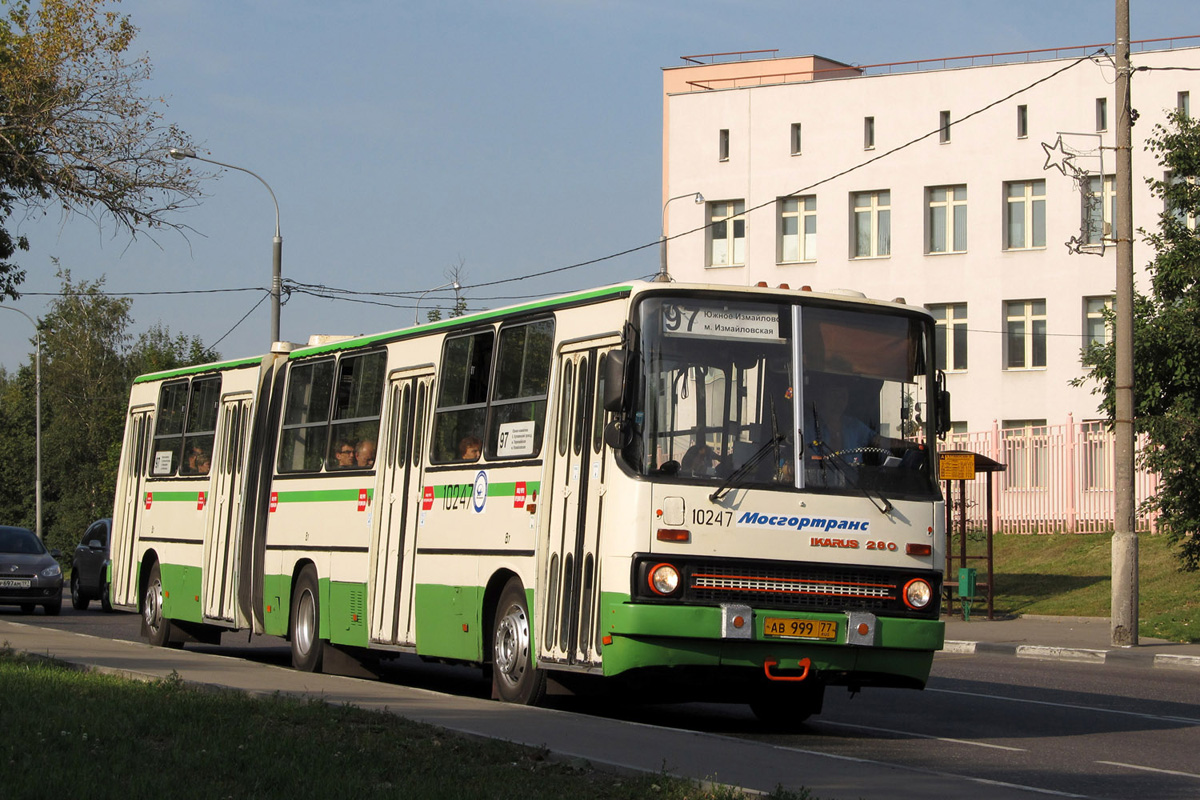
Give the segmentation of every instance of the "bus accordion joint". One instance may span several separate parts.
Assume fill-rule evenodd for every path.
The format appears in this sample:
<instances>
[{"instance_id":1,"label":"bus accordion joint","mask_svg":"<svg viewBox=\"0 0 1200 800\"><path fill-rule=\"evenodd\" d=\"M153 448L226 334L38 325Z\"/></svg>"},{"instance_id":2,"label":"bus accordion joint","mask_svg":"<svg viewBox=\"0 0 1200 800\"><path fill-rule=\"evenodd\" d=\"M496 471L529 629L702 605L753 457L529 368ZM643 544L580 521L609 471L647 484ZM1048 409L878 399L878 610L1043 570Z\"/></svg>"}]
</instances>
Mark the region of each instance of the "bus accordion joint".
<instances>
[{"instance_id":1,"label":"bus accordion joint","mask_svg":"<svg viewBox=\"0 0 1200 800\"><path fill-rule=\"evenodd\" d=\"M797 676L791 675L773 674L771 669L779 664L779 661L771 659L764 661L764 673L767 678L772 681L786 681L797 682L806 680L809 674L811 663L810 658L803 658L798 661L798 668L802 670L801 674Z\"/></svg>"}]
</instances>

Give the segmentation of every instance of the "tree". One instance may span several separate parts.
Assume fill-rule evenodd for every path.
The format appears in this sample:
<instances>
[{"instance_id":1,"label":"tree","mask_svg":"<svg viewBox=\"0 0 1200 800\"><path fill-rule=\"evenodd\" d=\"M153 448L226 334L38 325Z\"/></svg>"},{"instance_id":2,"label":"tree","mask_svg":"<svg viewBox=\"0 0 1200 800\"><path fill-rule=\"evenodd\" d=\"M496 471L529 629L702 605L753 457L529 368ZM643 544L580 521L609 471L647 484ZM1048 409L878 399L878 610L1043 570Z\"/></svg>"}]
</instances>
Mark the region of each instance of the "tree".
<instances>
[{"instance_id":1,"label":"tree","mask_svg":"<svg viewBox=\"0 0 1200 800\"><path fill-rule=\"evenodd\" d=\"M1200 473L1196 468L1200 444L1200 365L1195 356L1200 350L1200 230L1196 229L1200 211L1200 123L1177 110L1169 116L1167 125L1156 125L1146 145L1170 177L1146 180L1154 195L1163 199L1166 210L1160 215L1157 233L1142 232L1156 254L1149 266L1150 294L1137 293L1134 298L1135 428L1149 437L1141 456L1142 465L1160 476L1158 493L1146 501L1148 508L1160 514L1160 522L1186 571L1200 570ZM1113 420L1115 397L1115 345L1092 345L1082 357L1090 373L1078 382L1097 379L1095 392L1103 396L1101 407Z\"/></svg>"},{"instance_id":2,"label":"tree","mask_svg":"<svg viewBox=\"0 0 1200 800\"><path fill-rule=\"evenodd\" d=\"M38 325L42 335L42 395L43 531L49 545L68 551L91 520L111 514L129 388L135 375L219 359L219 355L205 349L199 337L173 334L159 323L130 343L130 299L110 297L103 292L103 280L73 283L69 270L59 268L60 293ZM0 371L0 520L34 527L34 372L32 359L13 376Z\"/></svg>"},{"instance_id":3,"label":"tree","mask_svg":"<svg viewBox=\"0 0 1200 800\"><path fill-rule=\"evenodd\" d=\"M25 272L10 260L17 250L29 250L28 239L8 232L8 221L16 209L44 212L55 204L65 213L77 213L101 223L108 218L135 236L141 228L183 228L170 220L170 212L194 204L201 175L179 162L164 157L171 146L191 146L187 134L165 121L159 109L166 101L142 95L142 86L152 72L148 58L128 55L137 31L128 17L107 9L110 0L41 0L32 11L28 0L15 0L0 23L0 299L14 297Z\"/></svg>"},{"instance_id":4,"label":"tree","mask_svg":"<svg viewBox=\"0 0 1200 800\"><path fill-rule=\"evenodd\" d=\"M93 519L111 515L116 473L128 387L123 357L129 338L131 300L103 295L103 280L73 284L69 270L59 268L58 275L63 285L42 321L43 472L44 530L48 544L67 549Z\"/></svg>"}]
</instances>

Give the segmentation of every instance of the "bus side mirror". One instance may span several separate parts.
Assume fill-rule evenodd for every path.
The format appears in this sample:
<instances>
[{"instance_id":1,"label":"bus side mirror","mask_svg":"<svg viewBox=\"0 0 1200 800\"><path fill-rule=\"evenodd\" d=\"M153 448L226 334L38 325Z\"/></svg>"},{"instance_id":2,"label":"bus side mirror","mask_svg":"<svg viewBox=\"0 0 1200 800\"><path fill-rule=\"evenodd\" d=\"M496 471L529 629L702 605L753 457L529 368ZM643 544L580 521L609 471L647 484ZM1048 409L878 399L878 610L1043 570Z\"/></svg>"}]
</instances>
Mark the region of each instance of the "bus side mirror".
<instances>
[{"instance_id":1,"label":"bus side mirror","mask_svg":"<svg viewBox=\"0 0 1200 800\"><path fill-rule=\"evenodd\" d=\"M604 389L603 406L606 411L617 412L625 410L625 382L628 358L628 352L623 349L615 349L608 352L605 359Z\"/></svg>"},{"instance_id":2,"label":"bus side mirror","mask_svg":"<svg viewBox=\"0 0 1200 800\"><path fill-rule=\"evenodd\" d=\"M939 436L943 436L951 430L950 392L942 389L938 394L938 409L937 432Z\"/></svg>"},{"instance_id":3,"label":"bus side mirror","mask_svg":"<svg viewBox=\"0 0 1200 800\"><path fill-rule=\"evenodd\" d=\"M942 439L951 429L951 407L950 394L946 388L946 380L944 371L939 370L936 375L936 387L935 391L937 407L936 416L936 434Z\"/></svg>"}]
</instances>

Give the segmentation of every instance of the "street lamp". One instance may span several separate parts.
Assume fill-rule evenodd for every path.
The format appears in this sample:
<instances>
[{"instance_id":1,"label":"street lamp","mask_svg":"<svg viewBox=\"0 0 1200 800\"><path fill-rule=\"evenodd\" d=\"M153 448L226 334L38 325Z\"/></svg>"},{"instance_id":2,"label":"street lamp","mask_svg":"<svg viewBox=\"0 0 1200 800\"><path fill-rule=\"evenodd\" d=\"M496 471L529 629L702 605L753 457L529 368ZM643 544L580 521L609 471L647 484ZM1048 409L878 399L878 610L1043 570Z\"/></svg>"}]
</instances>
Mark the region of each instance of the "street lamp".
<instances>
[{"instance_id":1,"label":"street lamp","mask_svg":"<svg viewBox=\"0 0 1200 800\"><path fill-rule=\"evenodd\" d=\"M0 305L0 309L5 309L13 311L22 315L34 326L36 345L35 368L35 495L36 533L39 539L43 539L42 522L42 492L41 469L41 411L40 392L41 388L40 369L40 355L41 343L40 330L36 322L26 313L12 306Z\"/></svg>"},{"instance_id":2,"label":"street lamp","mask_svg":"<svg viewBox=\"0 0 1200 800\"><path fill-rule=\"evenodd\" d=\"M667 269L667 241L665 229L665 217L668 204L675 200L694 196L694 202L701 205L705 200L700 192L688 193L669 198L663 205L662 216L662 223L660 237L660 270L655 280L659 282L668 282L670 279Z\"/></svg>"},{"instance_id":3,"label":"street lamp","mask_svg":"<svg viewBox=\"0 0 1200 800\"><path fill-rule=\"evenodd\" d=\"M281 255L282 243L278 202L272 189L263 178L249 169L199 156L193 148L170 148L169 155L178 160L189 158L244 172L252 176L262 183L270 194L275 207L276 222L273 243L273 269L270 293L271 297L271 326L270 331L271 345L280 340Z\"/></svg>"},{"instance_id":4,"label":"street lamp","mask_svg":"<svg viewBox=\"0 0 1200 800\"><path fill-rule=\"evenodd\" d=\"M424 291L418 298L417 302L414 308L414 324L419 324L419 303L426 295L432 292L447 288L453 288L456 294L457 299L457 293L461 286L456 280L452 282Z\"/></svg>"}]
</instances>

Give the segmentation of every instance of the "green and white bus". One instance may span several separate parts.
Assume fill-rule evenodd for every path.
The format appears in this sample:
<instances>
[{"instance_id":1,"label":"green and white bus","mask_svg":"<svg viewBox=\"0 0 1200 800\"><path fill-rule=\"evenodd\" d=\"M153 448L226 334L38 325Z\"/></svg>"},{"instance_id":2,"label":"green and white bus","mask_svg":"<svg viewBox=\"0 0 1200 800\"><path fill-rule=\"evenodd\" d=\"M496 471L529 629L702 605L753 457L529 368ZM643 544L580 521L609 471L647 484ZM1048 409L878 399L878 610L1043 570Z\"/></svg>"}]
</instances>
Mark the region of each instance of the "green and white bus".
<instances>
[{"instance_id":1,"label":"green and white bus","mask_svg":"<svg viewBox=\"0 0 1200 800\"><path fill-rule=\"evenodd\" d=\"M855 296L752 287L633 282L374 335L277 346L267 355L141 376L132 386L115 501L110 582L113 606L141 612L145 636L156 645L219 641L221 632L242 630L289 638L295 668L315 671L354 659L411 653L434 660L481 665L491 673L496 698L536 704L551 679L571 688L596 685L655 698L747 702L762 719L799 721L819 712L827 685L923 687L945 634L939 611L944 553L943 507L932 444L948 419L948 398L934 369L935 321L922 309Z\"/></svg>"}]
</instances>

